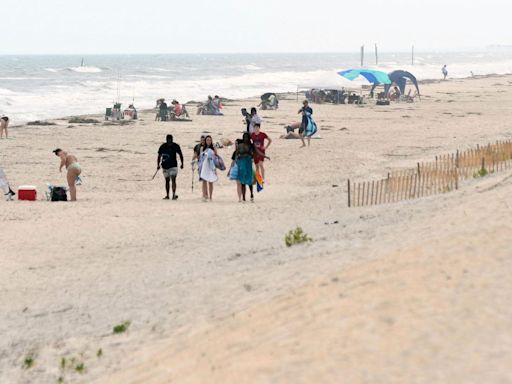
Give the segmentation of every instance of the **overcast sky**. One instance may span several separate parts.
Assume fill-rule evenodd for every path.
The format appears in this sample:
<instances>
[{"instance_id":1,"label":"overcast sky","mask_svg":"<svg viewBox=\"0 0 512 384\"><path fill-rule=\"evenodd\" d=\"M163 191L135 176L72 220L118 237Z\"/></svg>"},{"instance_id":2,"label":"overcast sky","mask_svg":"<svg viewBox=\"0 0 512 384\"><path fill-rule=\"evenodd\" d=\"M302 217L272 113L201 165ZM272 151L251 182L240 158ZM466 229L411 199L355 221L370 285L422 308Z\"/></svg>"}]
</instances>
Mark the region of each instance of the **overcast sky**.
<instances>
[{"instance_id":1,"label":"overcast sky","mask_svg":"<svg viewBox=\"0 0 512 384\"><path fill-rule=\"evenodd\" d=\"M263 0L255 1L233 0L147 0L0 0L0 54L31 54L52 53L73 54L108 53L179 53L322 52L357 51L361 44L372 45L377 42L381 51L408 51L413 43L419 51L482 49L493 44L512 45L512 33L508 30L512 13L512 0L360 0L356 1L336 0Z\"/></svg>"}]
</instances>

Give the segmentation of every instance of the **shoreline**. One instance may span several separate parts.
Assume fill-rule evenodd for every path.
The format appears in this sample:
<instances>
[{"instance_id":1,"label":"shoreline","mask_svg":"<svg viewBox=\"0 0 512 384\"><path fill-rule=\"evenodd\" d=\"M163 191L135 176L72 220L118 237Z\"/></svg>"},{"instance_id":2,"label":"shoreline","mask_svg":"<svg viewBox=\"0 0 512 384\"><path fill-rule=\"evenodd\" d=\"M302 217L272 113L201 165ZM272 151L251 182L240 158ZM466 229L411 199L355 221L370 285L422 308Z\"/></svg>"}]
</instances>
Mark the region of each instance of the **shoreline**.
<instances>
[{"instance_id":1,"label":"shoreline","mask_svg":"<svg viewBox=\"0 0 512 384\"><path fill-rule=\"evenodd\" d=\"M24 127L28 123L36 121L48 122L68 120L74 117L80 118L84 118L88 117L100 119L100 120L104 118L104 114L96 112L92 113L85 112L73 115L53 117L40 120L38 119L30 121L22 121L9 126L15 128ZM512 76L512 72L501 74L493 73L482 75L477 75L464 77L450 78L446 81L459 81L476 80L492 78L500 78ZM418 84L422 85L433 84L437 84L446 82L439 78L437 79L426 79L418 80ZM260 95L251 96L240 98L227 98L227 100L238 103L254 99L259 99ZM303 95L304 91L288 91L284 92L276 92L277 96L282 95L288 96L300 94ZM190 100L183 104L186 105L193 105L200 102L195 100ZM156 108L145 108L140 110L140 112L147 112L152 111ZM356 87L361 89L361 84ZM411 86L409 82L407 86ZM195 114L191 114L193 117Z\"/></svg>"}]
</instances>

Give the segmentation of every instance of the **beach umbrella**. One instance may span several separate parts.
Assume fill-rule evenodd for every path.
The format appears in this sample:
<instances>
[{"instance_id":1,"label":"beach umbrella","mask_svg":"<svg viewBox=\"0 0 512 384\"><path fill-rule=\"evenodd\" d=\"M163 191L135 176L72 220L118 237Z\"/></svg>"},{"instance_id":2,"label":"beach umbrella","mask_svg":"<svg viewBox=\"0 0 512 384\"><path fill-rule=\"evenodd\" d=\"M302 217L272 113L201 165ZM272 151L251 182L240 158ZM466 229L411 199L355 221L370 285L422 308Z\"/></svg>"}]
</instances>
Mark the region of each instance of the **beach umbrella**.
<instances>
[{"instance_id":1,"label":"beach umbrella","mask_svg":"<svg viewBox=\"0 0 512 384\"><path fill-rule=\"evenodd\" d=\"M391 81L386 73L380 71L365 69L351 69L343 71L337 72L337 74L349 80L354 80L358 77L361 76L368 80L371 84L391 84Z\"/></svg>"}]
</instances>

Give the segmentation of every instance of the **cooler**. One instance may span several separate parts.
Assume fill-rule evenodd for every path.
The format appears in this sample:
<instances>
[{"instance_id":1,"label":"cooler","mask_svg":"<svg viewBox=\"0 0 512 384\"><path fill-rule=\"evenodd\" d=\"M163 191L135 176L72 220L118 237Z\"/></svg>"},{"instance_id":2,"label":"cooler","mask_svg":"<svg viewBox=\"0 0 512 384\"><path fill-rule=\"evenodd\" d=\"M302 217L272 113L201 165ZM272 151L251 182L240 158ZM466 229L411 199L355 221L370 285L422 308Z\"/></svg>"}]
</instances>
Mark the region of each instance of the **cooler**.
<instances>
[{"instance_id":1,"label":"cooler","mask_svg":"<svg viewBox=\"0 0 512 384\"><path fill-rule=\"evenodd\" d=\"M18 200L24 200L35 201L37 197L37 190L35 186L25 185L23 186L19 186L18 189Z\"/></svg>"}]
</instances>

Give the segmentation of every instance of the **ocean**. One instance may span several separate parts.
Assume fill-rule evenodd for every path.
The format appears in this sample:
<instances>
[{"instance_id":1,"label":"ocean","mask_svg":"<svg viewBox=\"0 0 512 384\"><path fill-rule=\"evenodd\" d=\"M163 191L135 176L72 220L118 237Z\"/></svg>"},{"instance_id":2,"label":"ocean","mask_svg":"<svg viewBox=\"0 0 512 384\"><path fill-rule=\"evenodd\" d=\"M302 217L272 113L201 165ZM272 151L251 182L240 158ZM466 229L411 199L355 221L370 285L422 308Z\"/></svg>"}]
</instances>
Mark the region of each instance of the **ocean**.
<instances>
[{"instance_id":1,"label":"ocean","mask_svg":"<svg viewBox=\"0 0 512 384\"><path fill-rule=\"evenodd\" d=\"M357 53L278 54L209 54L95 55L82 56L70 55L17 55L0 56L0 115L8 115L14 124L37 120L89 113L101 113L115 101L119 101L126 107L133 102L137 108L152 108L157 98L176 99L181 102L205 100L208 95L218 95L228 98L239 98L255 96L267 92L295 92L297 87L332 86L358 87L363 81L349 83L335 73L340 70L360 67L360 57ZM446 63L450 78L460 78L478 75L512 73L512 50L495 49L482 52L436 53L416 53L413 66L410 53L379 53L379 64L375 65L374 52L366 52L365 67L389 72L396 69L408 70L421 79L441 79L441 67Z\"/></svg>"}]
</instances>

